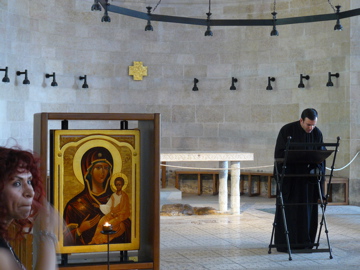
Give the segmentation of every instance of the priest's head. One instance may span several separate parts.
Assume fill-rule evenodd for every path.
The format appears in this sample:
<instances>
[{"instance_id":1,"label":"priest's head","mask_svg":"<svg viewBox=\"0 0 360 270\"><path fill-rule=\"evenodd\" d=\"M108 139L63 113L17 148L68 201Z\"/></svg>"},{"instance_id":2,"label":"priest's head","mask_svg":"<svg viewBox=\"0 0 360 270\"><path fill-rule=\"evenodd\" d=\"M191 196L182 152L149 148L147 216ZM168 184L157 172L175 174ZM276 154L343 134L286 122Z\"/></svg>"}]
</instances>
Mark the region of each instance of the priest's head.
<instances>
[{"instance_id":1,"label":"priest's head","mask_svg":"<svg viewBox=\"0 0 360 270\"><path fill-rule=\"evenodd\" d=\"M304 110L301 115L300 122L301 127L303 128L306 133L311 133L315 127L316 126L318 114L316 110L312 108L308 108Z\"/></svg>"}]
</instances>

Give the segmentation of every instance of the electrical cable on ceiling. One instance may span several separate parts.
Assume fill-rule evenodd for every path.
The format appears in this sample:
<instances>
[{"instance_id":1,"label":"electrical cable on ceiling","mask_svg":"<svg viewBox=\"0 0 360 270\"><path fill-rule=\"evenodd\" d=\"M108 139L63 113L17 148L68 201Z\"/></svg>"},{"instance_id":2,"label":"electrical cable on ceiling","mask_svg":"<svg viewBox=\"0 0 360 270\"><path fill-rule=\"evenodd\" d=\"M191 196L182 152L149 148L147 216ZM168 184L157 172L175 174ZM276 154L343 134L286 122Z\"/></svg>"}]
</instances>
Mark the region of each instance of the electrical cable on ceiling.
<instances>
[{"instance_id":1,"label":"electrical cable on ceiling","mask_svg":"<svg viewBox=\"0 0 360 270\"><path fill-rule=\"evenodd\" d=\"M328 0L329 5L331 6L334 11L335 13L336 11L336 10L332 3L331 4L331 0Z\"/></svg>"},{"instance_id":2,"label":"electrical cable on ceiling","mask_svg":"<svg viewBox=\"0 0 360 270\"><path fill-rule=\"evenodd\" d=\"M154 8L153 11L154 12L160 3L162 1L160 0L159 1Z\"/></svg>"}]
</instances>

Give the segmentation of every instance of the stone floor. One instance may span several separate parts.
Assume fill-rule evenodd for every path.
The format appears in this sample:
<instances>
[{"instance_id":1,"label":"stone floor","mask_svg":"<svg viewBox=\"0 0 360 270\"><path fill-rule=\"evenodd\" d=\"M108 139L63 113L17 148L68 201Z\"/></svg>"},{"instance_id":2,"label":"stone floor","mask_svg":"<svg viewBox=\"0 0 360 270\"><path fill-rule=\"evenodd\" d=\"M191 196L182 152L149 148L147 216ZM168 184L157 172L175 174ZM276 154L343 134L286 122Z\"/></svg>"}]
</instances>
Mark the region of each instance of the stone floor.
<instances>
[{"instance_id":1,"label":"stone floor","mask_svg":"<svg viewBox=\"0 0 360 270\"><path fill-rule=\"evenodd\" d=\"M273 249L268 253L275 207L275 199L270 199L263 197L249 197L244 194L241 198L241 213L237 215L179 216L161 216L161 251L161 270L194 270L207 269L211 270L234 269L341 269L359 269L360 265L360 207L354 206L327 206L326 216L333 259L329 258L329 252L309 253L293 253L291 262L287 253L280 253ZM195 195L183 194L182 199L174 200L161 199L161 204L174 203L182 203L197 207L209 206L218 209L218 197L210 195ZM326 236L323 230L320 241L320 248L327 248Z\"/></svg>"}]
</instances>

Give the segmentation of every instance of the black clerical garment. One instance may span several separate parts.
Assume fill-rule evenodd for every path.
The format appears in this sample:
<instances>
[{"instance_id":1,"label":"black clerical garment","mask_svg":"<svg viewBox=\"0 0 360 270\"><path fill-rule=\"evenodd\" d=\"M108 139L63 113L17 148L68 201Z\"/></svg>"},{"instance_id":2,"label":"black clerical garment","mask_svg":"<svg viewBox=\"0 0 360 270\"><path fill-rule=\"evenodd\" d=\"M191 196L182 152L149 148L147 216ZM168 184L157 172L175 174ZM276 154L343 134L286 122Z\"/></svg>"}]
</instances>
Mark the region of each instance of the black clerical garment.
<instances>
[{"instance_id":1,"label":"black clerical garment","mask_svg":"<svg viewBox=\"0 0 360 270\"><path fill-rule=\"evenodd\" d=\"M289 235L290 245L291 249L297 249L312 248L316 237L318 222L318 201L319 197L318 186L318 177L308 177L283 177L282 192L285 209L286 219ZM304 129L300 126L300 121L296 121L283 126L280 131L276 142L275 153L275 160L283 158L286 145L289 136L291 136L291 142L302 143L323 143L323 137L321 132L316 126L311 133L306 133ZM324 175L325 169L325 162L318 164L306 164L293 162L286 164L285 174L297 175L312 174L316 171ZM275 220L275 244L278 251L287 251L286 238L282 213L279 198L277 198L277 206ZM296 147L296 149L306 149L311 150L322 149L318 147ZM281 173L282 167L282 163L275 162L278 172ZM274 175L276 175L276 168L274 168Z\"/></svg>"}]
</instances>

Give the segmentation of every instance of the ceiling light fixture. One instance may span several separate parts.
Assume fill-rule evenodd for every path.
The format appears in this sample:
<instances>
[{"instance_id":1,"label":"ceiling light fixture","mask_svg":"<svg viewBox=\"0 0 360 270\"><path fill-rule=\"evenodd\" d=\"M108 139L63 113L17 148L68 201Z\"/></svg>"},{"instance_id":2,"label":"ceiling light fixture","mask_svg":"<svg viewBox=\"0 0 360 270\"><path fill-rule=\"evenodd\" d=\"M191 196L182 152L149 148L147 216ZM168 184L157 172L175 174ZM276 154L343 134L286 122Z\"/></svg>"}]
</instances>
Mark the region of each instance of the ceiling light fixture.
<instances>
[{"instance_id":1,"label":"ceiling light fixture","mask_svg":"<svg viewBox=\"0 0 360 270\"><path fill-rule=\"evenodd\" d=\"M23 81L23 84L28 85L26 84L30 84L30 82L28 78L27 72L26 68L24 72L17 71L16 74L18 76L23 75L21 74L25 74L25 77Z\"/></svg>"},{"instance_id":2,"label":"ceiling light fixture","mask_svg":"<svg viewBox=\"0 0 360 270\"><path fill-rule=\"evenodd\" d=\"M108 0L105 0L104 14L101 20L103 22L111 22L111 19L109 15L108 14L108 7L110 4L109 5Z\"/></svg>"},{"instance_id":3,"label":"ceiling light fixture","mask_svg":"<svg viewBox=\"0 0 360 270\"><path fill-rule=\"evenodd\" d=\"M273 28L270 34L270 36L279 36L279 33L276 28L276 20L277 22L276 15L277 15L276 8L276 0L274 0L274 9L272 13L271 13L273 16Z\"/></svg>"},{"instance_id":4,"label":"ceiling light fixture","mask_svg":"<svg viewBox=\"0 0 360 270\"><path fill-rule=\"evenodd\" d=\"M101 11L102 9L100 3L99 5L99 0L94 0L94 3L91 8L91 11Z\"/></svg>"},{"instance_id":5,"label":"ceiling light fixture","mask_svg":"<svg viewBox=\"0 0 360 270\"><path fill-rule=\"evenodd\" d=\"M207 30L205 32L205 36L213 36L213 32L211 31L210 24L210 16L212 15L211 10L211 0L209 0L209 11L210 12L206 13L207 17Z\"/></svg>"},{"instance_id":6,"label":"ceiling light fixture","mask_svg":"<svg viewBox=\"0 0 360 270\"><path fill-rule=\"evenodd\" d=\"M149 18L147 22L147 24L145 28L145 31L153 31L153 28L151 24L151 11L152 7L151 6L147 6L149 7L146 7L148 11L148 13L147 13Z\"/></svg>"},{"instance_id":7,"label":"ceiling light fixture","mask_svg":"<svg viewBox=\"0 0 360 270\"><path fill-rule=\"evenodd\" d=\"M337 19L335 27L334 25L334 30L337 31L342 31L343 29L342 25L340 23L340 10L341 6L339 4L337 7L336 5L337 12L336 10Z\"/></svg>"},{"instance_id":8,"label":"ceiling light fixture","mask_svg":"<svg viewBox=\"0 0 360 270\"><path fill-rule=\"evenodd\" d=\"M0 71L5 71L5 74L2 80L2 82L7 83L11 82L10 81L9 77L8 76L8 67L3 68L5 69L0 69Z\"/></svg>"}]
</instances>

